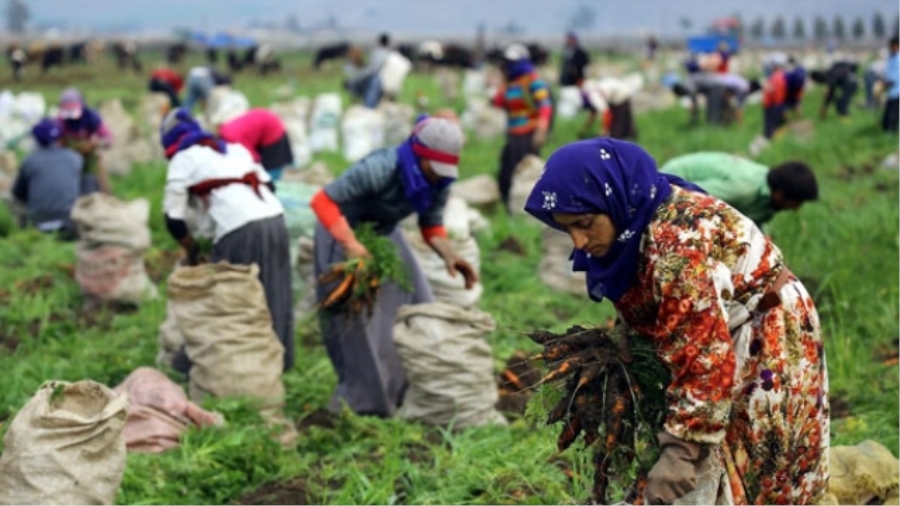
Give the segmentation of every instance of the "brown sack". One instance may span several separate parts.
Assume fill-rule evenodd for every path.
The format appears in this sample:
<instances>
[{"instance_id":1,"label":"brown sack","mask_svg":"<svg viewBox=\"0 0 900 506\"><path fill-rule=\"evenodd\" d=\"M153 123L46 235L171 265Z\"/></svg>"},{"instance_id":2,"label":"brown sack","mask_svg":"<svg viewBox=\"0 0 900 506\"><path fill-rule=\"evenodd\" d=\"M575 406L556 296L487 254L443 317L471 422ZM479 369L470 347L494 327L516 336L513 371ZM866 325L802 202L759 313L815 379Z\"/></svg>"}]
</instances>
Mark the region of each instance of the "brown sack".
<instances>
[{"instance_id":1,"label":"brown sack","mask_svg":"<svg viewBox=\"0 0 900 506\"><path fill-rule=\"evenodd\" d=\"M212 425L221 425L225 422L220 414L206 411L189 401L182 388L159 371L148 367L140 367L134 371L119 385L114 389L118 394L127 393L130 400L127 421L123 431L123 435L128 451L158 453L178 446L180 437L190 424L200 427Z\"/></svg>"},{"instance_id":2,"label":"brown sack","mask_svg":"<svg viewBox=\"0 0 900 506\"><path fill-rule=\"evenodd\" d=\"M283 420L284 388L281 380L284 350L273 329L262 285L258 280L258 265L233 265L226 262L178 268L168 278L168 292L178 328L183 336L187 355L191 362L189 393L191 399L200 403L206 396L223 397L246 397L254 400L264 417L280 424Z\"/></svg>"},{"instance_id":3,"label":"brown sack","mask_svg":"<svg viewBox=\"0 0 900 506\"><path fill-rule=\"evenodd\" d=\"M126 419L127 395L119 395L105 386L90 380L75 382L47 381L14 418L4 439L3 453L0 457L0 504L114 504L123 475L126 461L126 449L122 431Z\"/></svg>"}]
</instances>

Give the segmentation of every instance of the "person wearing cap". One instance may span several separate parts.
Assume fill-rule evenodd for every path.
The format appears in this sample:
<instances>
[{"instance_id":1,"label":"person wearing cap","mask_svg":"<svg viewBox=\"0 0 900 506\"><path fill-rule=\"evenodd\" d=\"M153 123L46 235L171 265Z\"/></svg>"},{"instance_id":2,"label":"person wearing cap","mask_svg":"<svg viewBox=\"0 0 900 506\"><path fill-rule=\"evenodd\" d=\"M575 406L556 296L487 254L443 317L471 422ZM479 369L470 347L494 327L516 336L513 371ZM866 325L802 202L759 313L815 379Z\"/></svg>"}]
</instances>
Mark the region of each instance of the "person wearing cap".
<instances>
[{"instance_id":1,"label":"person wearing cap","mask_svg":"<svg viewBox=\"0 0 900 506\"><path fill-rule=\"evenodd\" d=\"M164 66L160 66L151 73L148 87L149 91L163 93L168 97L170 109L176 108L180 106L179 95L184 87L184 81L178 72L170 68Z\"/></svg>"},{"instance_id":2,"label":"person wearing cap","mask_svg":"<svg viewBox=\"0 0 900 506\"><path fill-rule=\"evenodd\" d=\"M58 116L62 130L62 144L80 153L84 160L83 170L87 174L93 174L97 177L85 181L97 184L96 188L86 188L85 190L97 190L110 194L110 185L99 149L108 148L112 141L112 136L99 114L91 108L87 107L81 94L76 88L68 88L61 93Z\"/></svg>"},{"instance_id":3,"label":"person wearing cap","mask_svg":"<svg viewBox=\"0 0 900 506\"><path fill-rule=\"evenodd\" d=\"M494 106L505 110L508 118L507 137L501 155L498 182L500 192L504 205L508 209L512 177L518 164L529 154L540 156L540 150L547 141L553 111L548 87L538 75L530 59L530 53L524 45L516 43L509 46L504 50L502 69L506 82L497 92L492 102Z\"/></svg>"},{"instance_id":4,"label":"person wearing cap","mask_svg":"<svg viewBox=\"0 0 900 506\"><path fill-rule=\"evenodd\" d=\"M37 145L36 149L23 160L11 192L15 199L23 203L27 211L27 222L42 232L58 232L63 239L74 239L75 229L70 219L70 213L75 201L82 195L82 176L83 160L76 152L61 145L62 130L58 122L52 119L43 119L31 129Z\"/></svg>"},{"instance_id":5,"label":"person wearing cap","mask_svg":"<svg viewBox=\"0 0 900 506\"><path fill-rule=\"evenodd\" d=\"M322 313L320 319L324 343L338 378L338 385L329 405L330 410L339 412L344 401L355 413L391 417L402 402L407 383L402 365L393 343L392 332L396 312L401 305L434 302L433 292L397 224L415 212L423 238L443 259L450 274L464 277L467 290L477 282L477 276L472 266L454 252L443 224L443 210L449 195L450 185L458 176L458 163L464 140L462 130L456 122L443 118L423 117L417 122L410 137L397 147L376 150L356 163L337 179L325 186L311 199L311 206L318 219L315 234L315 272L317 277L323 274L334 264L348 259L369 257L370 253L358 240L353 229L364 223L372 223L376 233L386 236L397 246L401 261L409 268L411 291L406 291L394 282L383 282L372 316ZM335 285L316 287L317 300L322 302Z\"/></svg>"},{"instance_id":6,"label":"person wearing cap","mask_svg":"<svg viewBox=\"0 0 900 506\"><path fill-rule=\"evenodd\" d=\"M659 168L660 172L676 176L696 184L711 195L724 201L751 219L762 229L774 217L776 212L799 209L804 202L818 200L817 181L814 172L807 164L797 161L789 161L770 168L745 158L722 152L697 152L673 158Z\"/></svg>"},{"instance_id":7,"label":"person wearing cap","mask_svg":"<svg viewBox=\"0 0 900 506\"><path fill-rule=\"evenodd\" d=\"M787 97L787 83L784 69L787 64L787 57L782 52L770 56L764 66L764 70L767 75L767 79L763 89L763 97L762 101L763 111L763 137L767 140L771 140L778 130L786 124L785 111L785 105Z\"/></svg>"},{"instance_id":8,"label":"person wearing cap","mask_svg":"<svg viewBox=\"0 0 900 506\"><path fill-rule=\"evenodd\" d=\"M290 369L294 362L294 331L289 240L281 203L272 193L270 176L253 158L249 151L239 144L225 143L202 129L185 109L175 109L165 117L161 126L161 143L169 160L163 202L166 226L170 234L187 251L188 264L195 265L201 260L197 238L212 239L211 261L244 265L257 264L274 331L284 348L284 370ZM183 350L173 359L173 368L186 373L191 365Z\"/></svg>"},{"instance_id":9,"label":"person wearing cap","mask_svg":"<svg viewBox=\"0 0 900 506\"><path fill-rule=\"evenodd\" d=\"M218 71L212 67L198 66L192 68L189 72L185 83L186 97L182 106L187 112L192 113L195 106L199 103L205 108L206 102L209 98L212 91L216 86L231 85L232 81L231 77Z\"/></svg>"},{"instance_id":10,"label":"person wearing cap","mask_svg":"<svg viewBox=\"0 0 900 506\"><path fill-rule=\"evenodd\" d=\"M241 144L250 152L256 162L263 166L275 182L279 181L285 169L293 165L293 156L290 143L283 122L275 113L263 108L254 108L221 124L214 122L219 136L224 142Z\"/></svg>"},{"instance_id":11,"label":"person wearing cap","mask_svg":"<svg viewBox=\"0 0 900 506\"><path fill-rule=\"evenodd\" d=\"M858 89L859 85L856 73L858 69L858 64L854 62L845 60L838 60L826 71L810 71L810 79L816 83L826 85L827 89L819 111L819 119L825 119L830 106L833 101L839 117L844 118L848 117L852 99ZM837 97L839 89L841 97Z\"/></svg>"}]
</instances>

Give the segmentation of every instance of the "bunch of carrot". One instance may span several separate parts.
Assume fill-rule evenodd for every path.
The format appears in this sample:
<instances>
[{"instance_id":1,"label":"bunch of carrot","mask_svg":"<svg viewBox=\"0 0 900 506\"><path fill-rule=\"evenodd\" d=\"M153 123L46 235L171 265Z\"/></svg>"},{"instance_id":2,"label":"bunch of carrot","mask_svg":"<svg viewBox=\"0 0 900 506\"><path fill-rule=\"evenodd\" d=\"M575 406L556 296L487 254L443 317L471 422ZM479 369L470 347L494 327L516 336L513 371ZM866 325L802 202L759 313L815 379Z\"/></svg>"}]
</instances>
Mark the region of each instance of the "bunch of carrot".
<instances>
[{"instance_id":1,"label":"bunch of carrot","mask_svg":"<svg viewBox=\"0 0 900 506\"><path fill-rule=\"evenodd\" d=\"M360 314L365 310L367 315L371 317L380 289L385 282L392 281L398 283L403 289L409 289L409 274L399 255L398 247L389 239L376 233L372 224L363 224L355 230L357 238L371 254L371 258L362 258L352 259L332 265L329 270L319 277L319 284L325 286L337 283L320 305L322 310L343 310L351 314Z\"/></svg>"},{"instance_id":2,"label":"bunch of carrot","mask_svg":"<svg viewBox=\"0 0 900 506\"><path fill-rule=\"evenodd\" d=\"M564 395L549 412L546 423L553 424L562 421L563 427L557 441L558 452L566 451L580 435L586 448L594 446L594 482L591 497L593 503L607 504L607 492L611 477L623 478L631 473L634 479L627 491L625 500L636 505L642 498L646 474L656 457L647 454L657 451L655 435L661 429L665 412L664 390L668 383L668 373L655 356L649 341L642 339L615 340L605 330L598 328L587 329L576 325L560 335L538 330L528 336L543 347L542 352L530 358L543 360L551 370L541 379L541 384L565 380Z\"/></svg>"}]
</instances>

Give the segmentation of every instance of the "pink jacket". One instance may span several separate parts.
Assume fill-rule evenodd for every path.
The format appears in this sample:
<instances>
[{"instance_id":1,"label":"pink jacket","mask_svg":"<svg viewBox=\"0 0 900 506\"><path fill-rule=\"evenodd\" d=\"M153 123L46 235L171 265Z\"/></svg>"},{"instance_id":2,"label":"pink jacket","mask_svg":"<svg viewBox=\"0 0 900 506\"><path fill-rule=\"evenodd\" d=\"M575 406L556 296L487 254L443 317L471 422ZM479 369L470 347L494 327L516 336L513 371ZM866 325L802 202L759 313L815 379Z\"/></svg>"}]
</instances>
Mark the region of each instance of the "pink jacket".
<instances>
[{"instance_id":1,"label":"pink jacket","mask_svg":"<svg viewBox=\"0 0 900 506\"><path fill-rule=\"evenodd\" d=\"M250 110L246 113L222 125L219 130L219 137L229 143L238 143L247 148L253 156L255 161L259 162L260 158L257 148L268 146L278 141L285 133L285 128L280 118L269 110L258 108Z\"/></svg>"}]
</instances>

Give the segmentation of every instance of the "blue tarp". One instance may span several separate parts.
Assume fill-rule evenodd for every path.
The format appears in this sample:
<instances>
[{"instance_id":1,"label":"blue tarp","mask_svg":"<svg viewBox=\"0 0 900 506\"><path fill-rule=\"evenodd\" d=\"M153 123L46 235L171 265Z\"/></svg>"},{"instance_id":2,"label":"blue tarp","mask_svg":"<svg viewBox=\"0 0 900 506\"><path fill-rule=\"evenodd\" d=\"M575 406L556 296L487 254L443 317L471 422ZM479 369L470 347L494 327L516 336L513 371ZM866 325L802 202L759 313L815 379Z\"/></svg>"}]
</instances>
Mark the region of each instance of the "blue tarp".
<instances>
[{"instance_id":1,"label":"blue tarp","mask_svg":"<svg viewBox=\"0 0 900 506\"><path fill-rule=\"evenodd\" d=\"M687 42L688 51L692 53L709 53L717 51L719 44L724 41L729 44L729 52L733 54L737 53L739 49L739 43L736 37L720 36L698 36L689 38Z\"/></svg>"},{"instance_id":2,"label":"blue tarp","mask_svg":"<svg viewBox=\"0 0 900 506\"><path fill-rule=\"evenodd\" d=\"M232 47L239 48L248 48L257 44L256 40L251 37L235 37L223 32L210 37L200 32L195 32L190 35L190 41L205 45L207 47L220 49Z\"/></svg>"}]
</instances>

